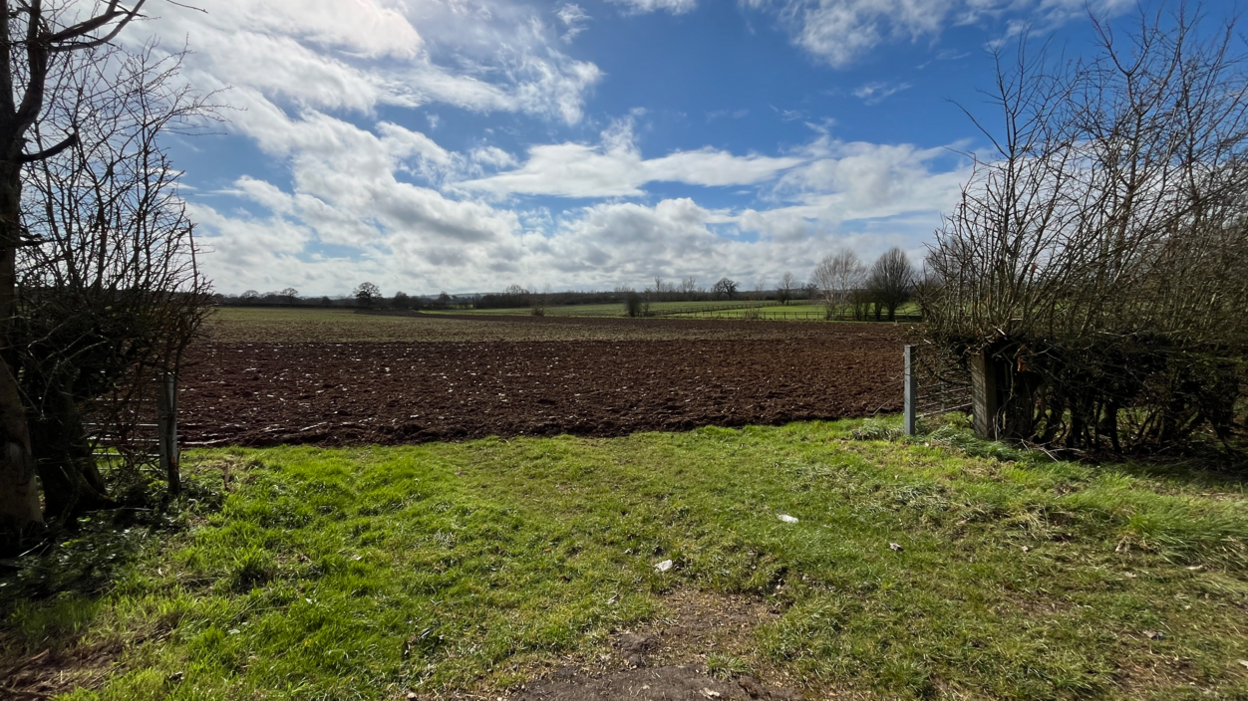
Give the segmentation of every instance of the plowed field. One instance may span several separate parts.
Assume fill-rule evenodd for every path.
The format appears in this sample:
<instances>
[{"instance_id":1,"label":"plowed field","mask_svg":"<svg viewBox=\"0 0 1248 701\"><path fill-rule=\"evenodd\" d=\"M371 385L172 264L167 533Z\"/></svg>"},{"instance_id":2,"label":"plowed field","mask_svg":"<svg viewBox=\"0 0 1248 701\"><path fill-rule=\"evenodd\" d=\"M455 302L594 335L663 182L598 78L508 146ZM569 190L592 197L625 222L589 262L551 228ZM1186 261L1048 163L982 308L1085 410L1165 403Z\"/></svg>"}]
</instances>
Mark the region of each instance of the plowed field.
<instances>
[{"instance_id":1,"label":"plowed field","mask_svg":"<svg viewBox=\"0 0 1248 701\"><path fill-rule=\"evenodd\" d=\"M280 333L273 341L217 340L196 348L195 366L183 374L181 408L183 434L189 445L306 443L323 445L390 444L479 437L568 434L606 436L649 430L674 430L706 425L734 426L863 416L901 410L901 341L898 329L892 325L675 322L643 326L634 321L594 320L586 325L588 339L618 336L617 340L546 340L286 342ZM573 326L523 318L492 329L490 338L514 336L498 329L517 328L516 338L533 338L535 330L555 329L554 338L568 338ZM662 339L655 329L669 329L672 338Z\"/></svg>"}]
</instances>

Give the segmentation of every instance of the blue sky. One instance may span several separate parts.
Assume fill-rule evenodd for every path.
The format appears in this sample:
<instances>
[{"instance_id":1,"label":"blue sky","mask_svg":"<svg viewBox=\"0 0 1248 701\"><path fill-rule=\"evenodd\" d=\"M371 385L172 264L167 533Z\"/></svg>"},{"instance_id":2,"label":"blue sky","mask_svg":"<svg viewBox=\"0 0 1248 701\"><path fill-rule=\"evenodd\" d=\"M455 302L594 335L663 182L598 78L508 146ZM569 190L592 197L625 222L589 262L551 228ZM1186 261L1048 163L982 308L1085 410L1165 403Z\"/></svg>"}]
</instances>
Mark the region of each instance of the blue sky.
<instances>
[{"instance_id":1,"label":"blue sky","mask_svg":"<svg viewBox=\"0 0 1248 701\"><path fill-rule=\"evenodd\" d=\"M294 287L305 295L344 294L366 279L388 294L487 291L518 284L533 288L600 289L693 277L704 287L727 275L749 287L771 287L786 270L804 280L822 256L844 246L870 261L891 246L902 246L918 264L941 214L954 203L971 167L964 154L987 145L957 104L991 117L977 90L992 85L991 46L1013 47L1023 27L1072 55L1089 48L1088 8L1105 18L1127 19L1137 6L1121 0L756 0L581 0L576 3L456 0L222 0L207 4L207 14L165 3L159 17L126 30L134 43L156 34L170 46L189 43L186 79L231 106L220 134L169 140L202 241L211 251L202 264L222 293Z\"/></svg>"}]
</instances>

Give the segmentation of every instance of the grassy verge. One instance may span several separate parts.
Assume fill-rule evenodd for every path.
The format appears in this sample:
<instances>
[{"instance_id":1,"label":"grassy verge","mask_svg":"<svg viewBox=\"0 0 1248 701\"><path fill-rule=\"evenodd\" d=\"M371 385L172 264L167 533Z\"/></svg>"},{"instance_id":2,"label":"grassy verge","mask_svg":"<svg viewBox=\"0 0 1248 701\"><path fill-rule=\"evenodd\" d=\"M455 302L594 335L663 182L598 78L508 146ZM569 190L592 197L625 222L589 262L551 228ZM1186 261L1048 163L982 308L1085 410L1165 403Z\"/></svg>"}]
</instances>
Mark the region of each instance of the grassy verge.
<instances>
[{"instance_id":1,"label":"grassy verge","mask_svg":"<svg viewBox=\"0 0 1248 701\"><path fill-rule=\"evenodd\" d=\"M111 651L111 670L67 699L403 698L408 689L429 697L453 691L499 694L568 660L596 658L607 650L612 634L664 614L666 593L684 589L761 598L782 613L754 630L750 658L707 658L712 673L781 668L813 694L850 689L903 698L1247 698L1248 689L1248 562L1248 500L1243 483L1197 472L1160 474L1133 466L1100 466L969 456L952 432L926 444L854 439L858 421L639 435L609 440L558 438L362 449L285 448L198 453L188 468L201 486L232 475L222 507L186 511L191 526L173 535L130 535L134 557L102 596L56 584L55 563L3 581L3 663L47 650ZM59 587L61 594L33 600L28 591ZM658 573L654 563L671 559L674 567Z\"/></svg>"}]
</instances>

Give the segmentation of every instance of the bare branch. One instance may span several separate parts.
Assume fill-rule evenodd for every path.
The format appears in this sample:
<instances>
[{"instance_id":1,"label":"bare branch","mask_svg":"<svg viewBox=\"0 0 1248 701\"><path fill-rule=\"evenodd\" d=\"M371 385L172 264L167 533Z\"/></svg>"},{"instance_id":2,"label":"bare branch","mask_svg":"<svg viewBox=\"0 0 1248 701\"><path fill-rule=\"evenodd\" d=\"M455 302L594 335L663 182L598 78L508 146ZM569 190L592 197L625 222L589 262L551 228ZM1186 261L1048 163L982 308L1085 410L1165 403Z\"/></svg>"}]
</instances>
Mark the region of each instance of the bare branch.
<instances>
[{"instance_id":1,"label":"bare branch","mask_svg":"<svg viewBox=\"0 0 1248 701\"><path fill-rule=\"evenodd\" d=\"M43 160L54 157L69 148L78 144L78 133L74 132L60 142L51 147L32 154L23 154L19 160L23 163L30 163Z\"/></svg>"}]
</instances>

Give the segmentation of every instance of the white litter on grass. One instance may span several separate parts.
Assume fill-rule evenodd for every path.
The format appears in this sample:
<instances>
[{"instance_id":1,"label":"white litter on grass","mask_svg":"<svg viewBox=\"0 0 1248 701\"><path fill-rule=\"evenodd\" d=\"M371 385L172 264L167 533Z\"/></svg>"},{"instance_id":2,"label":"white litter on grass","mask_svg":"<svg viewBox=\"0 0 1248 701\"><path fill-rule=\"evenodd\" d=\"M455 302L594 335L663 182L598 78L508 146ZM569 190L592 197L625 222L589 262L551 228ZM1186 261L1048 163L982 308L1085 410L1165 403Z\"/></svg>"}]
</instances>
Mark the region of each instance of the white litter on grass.
<instances>
[{"instance_id":1,"label":"white litter on grass","mask_svg":"<svg viewBox=\"0 0 1248 701\"><path fill-rule=\"evenodd\" d=\"M673 561L669 559L655 564L654 567L658 572L665 572L671 569L673 565Z\"/></svg>"},{"instance_id":2,"label":"white litter on grass","mask_svg":"<svg viewBox=\"0 0 1248 701\"><path fill-rule=\"evenodd\" d=\"M798 523L799 519L790 515L784 514L779 514L778 517L780 520L786 523Z\"/></svg>"}]
</instances>

